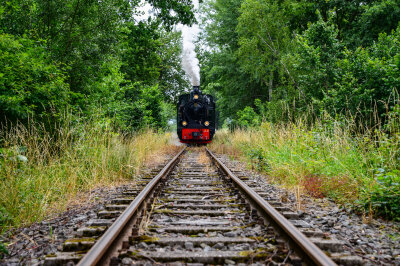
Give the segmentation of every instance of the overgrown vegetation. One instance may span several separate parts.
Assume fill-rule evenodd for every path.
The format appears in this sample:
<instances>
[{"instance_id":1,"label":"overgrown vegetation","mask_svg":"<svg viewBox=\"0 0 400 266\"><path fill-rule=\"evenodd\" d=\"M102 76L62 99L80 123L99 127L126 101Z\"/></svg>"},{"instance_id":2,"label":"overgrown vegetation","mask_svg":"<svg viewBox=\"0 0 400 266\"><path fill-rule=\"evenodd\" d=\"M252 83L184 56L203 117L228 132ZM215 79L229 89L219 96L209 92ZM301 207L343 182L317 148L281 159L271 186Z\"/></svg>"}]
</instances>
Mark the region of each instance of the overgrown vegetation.
<instances>
[{"instance_id":1,"label":"overgrown vegetation","mask_svg":"<svg viewBox=\"0 0 400 266\"><path fill-rule=\"evenodd\" d=\"M400 121L399 105L389 114L388 122L393 128L387 126L371 130L367 128L362 129L363 134L356 134L352 133L360 130L356 122L350 119L333 119L327 114L321 119L310 124L309 121L299 119L293 123L274 123L263 122L259 126L240 129L231 132L226 129L218 132L211 147L217 151L247 159L250 165L257 170L268 173L272 181L293 188L299 186L308 194L315 197L329 197L340 203L352 203L357 208L365 213L394 219L400 219L400 171L399 167L400 155L400 134L398 125Z\"/></svg>"},{"instance_id":2,"label":"overgrown vegetation","mask_svg":"<svg viewBox=\"0 0 400 266\"><path fill-rule=\"evenodd\" d=\"M292 0L279 1L265 0L208 0L203 7L203 39L199 43L199 47L203 86L208 92L217 96L221 123L225 127L237 130L232 133L220 133L214 145L215 149L240 152L251 161L258 170L267 171L280 182L289 185L299 185L304 187L308 193L316 197L329 196L341 202L352 202L366 211L372 210L376 215L399 219L400 213L398 206L400 197L399 184L399 111L400 57L400 19L398 2L390 0L367 1L355 0L308 1Z\"/></svg>"},{"instance_id":3,"label":"overgrown vegetation","mask_svg":"<svg viewBox=\"0 0 400 266\"><path fill-rule=\"evenodd\" d=\"M141 20L141 5L138 1L124 0L88 1L72 0L64 1L54 0L45 2L38 0L11 0L0 2L0 124L20 122L26 124L28 117L46 124L46 128L54 126L59 120L61 114L67 112L79 116L95 116L101 120L111 122L122 130L129 131L148 126L156 128L166 128L166 120L161 111L164 102L173 102L177 94L190 86L180 64L182 46L180 39L181 33L172 29L177 23L190 24L194 22L191 2L171 0L157 1L148 1L155 10L154 16Z\"/></svg>"},{"instance_id":4,"label":"overgrown vegetation","mask_svg":"<svg viewBox=\"0 0 400 266\"><path fill-rule=\"evenodd\" d=\"M78 196L84 191L88 191L96 187L113 185L126 181L133 181L138 170L145 162L158 161L152 157L155 153L162 154L176 150L169 143L171 137L169 133L157 133L149 129L138 132L133 135L119 134L94 122L88 123L68 123L58 127L56 134L46 131L42 124L30 123L28 127L19 124L8 131L2 131L3 146L0 150L0 227L18 226L40 220L52 213L64 210Z\"/></svg>"},{"instance_id":5,"label":"overgrown vegetation","mask_svg":"<svg viewBox=\"0 0 400 266\"><path fill-rule=\"evenodd\" d=\"M147 0L153 8L153 16L142 18L141 2L129 0L82 1L78 0L11 0L0 2L0 227L19 226L42 219L55 209L61 210L80 192L87 191L96 186L113 184L132 176L149 155L165 148L170 135L161 132L168 129L168 120L175 116L173 104L177 94L189 87L189 82L181 67L180 60L182 50L181 33L173 28L179 23L189 25L195 21L191 1L165 0L161 1Z\"/></svg>"},{"instance_id":6,"label":"overgrown vegetation","mask_svg":"<svg viewBox=\"0 0 400 266\"><path fill-rule=\"evenodd\" d=\"M357 0L306 1L294 0L277 1L267 0L201 0L203 30L197 47L201 68L202 90L217 97L220 123L236 132L220 131L213 145L214 149L240 154L248 159L257 170L267 172L279 182L292 186L302 186L314 197L330 196L340 202L349 202L376 215L399 219L400 111L398 96L400 80L400 10L398 1L388 0L367 1ZM158 132L168 128L168 120L175 116L174 103L178 95L190 86L181 67L181 34L173 27L179 23L189 25L195 22L191 0L146 0L154 8L153 16L141 20L141 1L125 0L84 1L76 0L9 0L0 2L0 225L17 226L41 219L53 209L62 209L70 198L97 185L118 182L134 172L151 151L162 149L168 136Z\"/></svg>"},{"instance_id":7,"label":"overgrown vegetation","mask_svg":"<svg viewBox=\"0 0 400 266\"><path fill-rule=\"evenodd\" d=\"M389 0L369 1L354 0L310 1L287 0L283 1L261 0L209 0L203 7L204 18L202 40L199 44L203 88L217 96L219 110L221 110L221 121L227 124L232 123L242 126L240 119L243 112L249 112L249 107L258 109L257 98L264 107L263 115L270 122L294 121L308 113L318 118L327 113L333 117L338 115L350 116L364 124L371 122L370 126L374 126L373 115L383 116L387 111L386 103L394 103L389 99L398 88L400 78L399 63L400 53L399 46L400 29L399 24L400 20L398 2ZM290 105L290 112L282 111L287 109Z\"/></svg>"}]
</instances>

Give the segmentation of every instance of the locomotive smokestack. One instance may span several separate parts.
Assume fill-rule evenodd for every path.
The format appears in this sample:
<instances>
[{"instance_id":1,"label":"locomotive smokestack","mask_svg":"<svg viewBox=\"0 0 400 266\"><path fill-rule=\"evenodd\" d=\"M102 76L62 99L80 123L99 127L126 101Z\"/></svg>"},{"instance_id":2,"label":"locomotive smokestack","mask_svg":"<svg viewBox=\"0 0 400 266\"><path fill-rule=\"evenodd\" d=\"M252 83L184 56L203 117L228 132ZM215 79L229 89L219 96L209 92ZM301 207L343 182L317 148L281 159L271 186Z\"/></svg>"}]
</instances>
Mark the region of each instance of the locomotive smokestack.
<instances>
[{"instance_id":1,"label":"locomotive smokestack","mask_svg":"<svg viewBox=\"0 0 400 266\"><path fill-rule=\"evenodd\" d=\"M198 86L193 86L193 91L195 94L199 94L200 90L200 87Z\"/></svg>"}]
</instances>

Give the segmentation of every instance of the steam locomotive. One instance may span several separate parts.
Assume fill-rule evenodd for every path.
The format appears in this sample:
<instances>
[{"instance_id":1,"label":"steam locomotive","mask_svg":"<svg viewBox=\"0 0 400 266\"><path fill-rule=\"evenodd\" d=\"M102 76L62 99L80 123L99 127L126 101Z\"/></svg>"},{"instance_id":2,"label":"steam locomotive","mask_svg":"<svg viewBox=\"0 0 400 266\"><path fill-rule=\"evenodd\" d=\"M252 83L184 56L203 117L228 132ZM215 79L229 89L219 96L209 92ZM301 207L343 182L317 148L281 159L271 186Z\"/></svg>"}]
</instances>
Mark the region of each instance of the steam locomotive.
<instances>
[{"instance_id":1,"label":"steam locomotive","mask_svg":"<svg viewBox=\"0 0 400 266\"><path fill-rule=\"evenodd\" d=\"M193 86L193 90L188 94L184 94L180 96L177 105L177 133L181 143L202 144L210 143L214 135L216 127L216 113L214 100L212 96L201 92L199 86Z\"/></svg>"}]
</instances>

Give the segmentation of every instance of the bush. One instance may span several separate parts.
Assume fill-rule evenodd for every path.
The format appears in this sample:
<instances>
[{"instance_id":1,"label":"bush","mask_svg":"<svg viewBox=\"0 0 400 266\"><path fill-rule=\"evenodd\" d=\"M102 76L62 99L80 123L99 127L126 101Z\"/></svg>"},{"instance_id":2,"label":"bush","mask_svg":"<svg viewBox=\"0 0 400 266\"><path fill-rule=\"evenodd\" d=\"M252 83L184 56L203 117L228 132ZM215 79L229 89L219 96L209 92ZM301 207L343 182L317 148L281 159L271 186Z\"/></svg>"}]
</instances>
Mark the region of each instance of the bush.
<instances>
[{"instance_id":1,"label":"bush","mask_svg":"<svg viewBox=\"0 0 400 266\"><path fill-rule=\"evenodd\" d=\"M367 200L364 201L364 206L366 210L372 209L375 213L375 215L386 217L391 219L395 219L400 221L400 171L396 170L387 173L384 169L379 169L378 173L375 175L377 183L374 186Z\"/></svg>"},{"instance_id":2,"label":"bush","mask_svg":"<svg viewBox=\"0 0 400 266\"><path fill-rule=\"evenodd\" d=\"M259 148L253 148L248 152L248 156L250 157L252 165L256 164L255 165L257 170L260 171L268 172L270 170L270 166L269 164L262 148L258 147Z\"/></svg>"},{"instance_id":3,"label":"bush","mask_svg":"<svg viewBox=\"0 0 400 266\"><path fill-rule=\"evenodd\" d=\"M29 117L33 117L37 121L48 122L56 120L64 111L68 105L72 93L65 81L65 76L51 60L40 43L24 38L18 38L11 35L0 33L0 89L0 124L4 124L6 119L13 122L18 121L26 121Z\"/></svg>"},{"instance_id":4,"label":"bush","mask_svg":"<svg viewBox=\"0 0 400 266\"><path fill-rule=\"evenodd\" d=\"M308 121L299 119L296 123L275 124L263 122L259 127L251 127L244 129L238 129L233 132L223 131L218 131L210 148L222 152L227 151L231 154L238 154L246 159L260 171L267 171L271 181L293 188L301 185L307 194L316 197L329 197L340 203L349 203L363 211L372 211L375 215L392 219L400 219L400 149L399 134L400 108L395 107L387 115L387 125L371 132L366 128L362 129L363 134L356 134L358 128L355 122L340 116L336 119L331 117L327 114L320 120L311 125Z\"/></svg>"}]
</instances>

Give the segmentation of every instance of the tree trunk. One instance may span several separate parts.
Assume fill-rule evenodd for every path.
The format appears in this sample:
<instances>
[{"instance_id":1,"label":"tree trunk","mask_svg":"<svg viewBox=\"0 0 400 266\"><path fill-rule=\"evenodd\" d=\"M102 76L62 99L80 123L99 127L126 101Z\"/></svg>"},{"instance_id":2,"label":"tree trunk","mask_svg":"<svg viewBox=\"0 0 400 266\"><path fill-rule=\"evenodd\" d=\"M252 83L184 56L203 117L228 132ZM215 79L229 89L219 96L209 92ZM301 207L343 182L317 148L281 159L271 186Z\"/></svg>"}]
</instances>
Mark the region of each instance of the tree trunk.
<instances>
[{"instance_id":1,"label":"tree trunk","mask_svg":"<svg viewBox=\"0 0 400 266\"><path fill-rule=\"evenodd\" d=\"M268 84L269 90L269 102L273 101L272 100L272 92L273 82L273 78L271 77L269 81L269 86Z\"/></svg>"}]
</instances>

